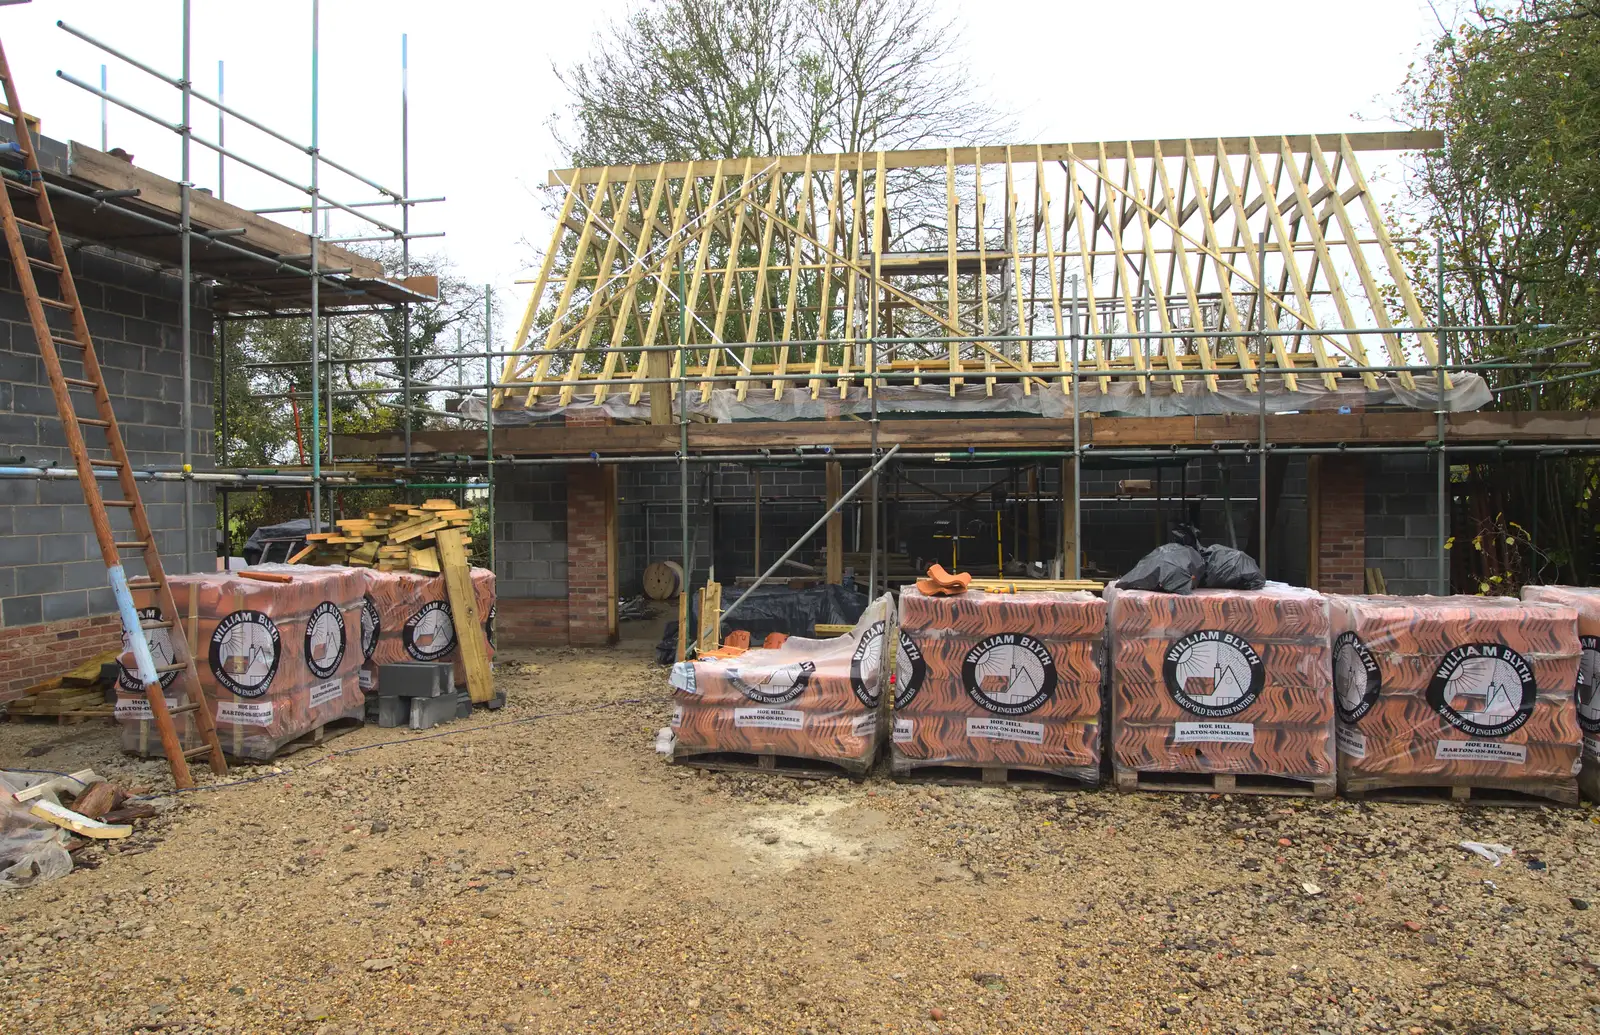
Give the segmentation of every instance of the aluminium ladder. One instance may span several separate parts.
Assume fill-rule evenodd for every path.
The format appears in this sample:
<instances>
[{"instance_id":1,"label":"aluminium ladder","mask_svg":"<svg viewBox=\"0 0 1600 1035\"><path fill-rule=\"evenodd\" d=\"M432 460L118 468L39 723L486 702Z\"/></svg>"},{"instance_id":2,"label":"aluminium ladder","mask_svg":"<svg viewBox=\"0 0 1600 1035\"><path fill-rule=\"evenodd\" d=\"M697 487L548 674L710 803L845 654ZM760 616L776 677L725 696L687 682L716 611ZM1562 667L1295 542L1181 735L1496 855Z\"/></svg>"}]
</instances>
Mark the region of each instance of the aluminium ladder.
<instances>
[{"instance_id":1,"label":"aluminium ladder","mask_svg":"<svg viewBox=\"0 0 1600 1035\"><path fill-rule=\"evenodd\" d=\"M41 173L31 135L4 52L0 46L0 78L17 142L7 149L22 155L25 167L20 174L8 168L0 194L0 216L15 275L24 298L105 564L122 622L126 642L178 788L193 786L187 759L205 755L216 775L226 773L226 763L210 712L119 429ZM179 739L175 717L192 712L201 745L186 750ZM147 633L165 629L171 642L171 658L159 665L153 657ZM29 256L21 231L25 226L47 238L50 260ZM160 613L153 619L142 619L134 605L132 591L153 591ZM81 350L82 377L65 377L57 347ZM141 552L147 577L128 580L121 562L122 551ZM114 469L122 499L104 499L95 469ZM99 429L105 437L109 459L90 457L83 429ZM131 518L131 538L120 540L109 519L109 509L126 510ZM39 274L56 277L59 298L42 297L35 277ZM92 396L96 417L79 416L73 390ZM12 193L35 206L37 221L19 218L13 205ZM163 680L170 675L182 698L176 708L167 707ZM52 327L50 316L64 317L69 327Z\"/></svg>"}]
</instances>

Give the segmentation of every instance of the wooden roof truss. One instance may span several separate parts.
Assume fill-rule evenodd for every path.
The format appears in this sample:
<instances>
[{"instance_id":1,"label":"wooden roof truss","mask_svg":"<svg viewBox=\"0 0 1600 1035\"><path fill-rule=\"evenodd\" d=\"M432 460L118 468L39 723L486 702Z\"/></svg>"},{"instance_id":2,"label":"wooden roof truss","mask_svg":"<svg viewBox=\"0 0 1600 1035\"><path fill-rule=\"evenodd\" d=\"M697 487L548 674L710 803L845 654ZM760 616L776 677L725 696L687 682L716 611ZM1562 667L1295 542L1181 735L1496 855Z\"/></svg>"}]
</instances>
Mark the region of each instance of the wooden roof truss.
<instances>
[{"instance_id":1,"label":"wooden roof truss","mask_svg":"<svg viewBox=\"0 0 1600 1035\"><path fill-rule=\"evenodd\" d=\"M820 394L885 383L963 384L1069 385L1076 348L1081 390L1109 390L1115 374L1131 378L1142 393L1164 383L1175 393L1217 391L1222 378L1240 378L1253 390L1262 364L1292 392L1306 377L1331 389L1344 377L1376 384L1374 373L1329 373L1331 367L1432 367L1438 356L1426 319L1357 157L1363 151L1437 147L1436 133L1370 134L981 147L926 151L744 158L556 171L551 184L565 188L554 229L501 380L506 398L604 401L617 392L638 403L651 376L677 379L704 398L718 387L780 399L791 390ZM641 346L672 348L670 363L651 367Z\"/></svg>"}]
</instances>

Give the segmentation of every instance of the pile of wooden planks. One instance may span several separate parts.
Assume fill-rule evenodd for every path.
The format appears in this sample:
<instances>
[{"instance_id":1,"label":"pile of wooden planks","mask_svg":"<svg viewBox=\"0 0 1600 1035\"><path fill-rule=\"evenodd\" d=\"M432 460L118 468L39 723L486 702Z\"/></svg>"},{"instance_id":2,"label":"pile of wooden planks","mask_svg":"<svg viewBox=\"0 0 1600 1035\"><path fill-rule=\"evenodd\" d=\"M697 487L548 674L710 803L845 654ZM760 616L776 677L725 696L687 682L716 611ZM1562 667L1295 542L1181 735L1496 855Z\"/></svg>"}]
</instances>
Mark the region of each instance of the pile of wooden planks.
<instances>
[{"instance_id":1,"label":"pile of wooden planks","mask_svg":"<svg viewBox=\"0 0 1600 1035\"><path fill-rule=\"evenodd\" d=\"M103 665L116 661L116 652L110 652L87 661L72 671L28 688L25 695L7 704L7 714L14 721L21 721L25 718L47 718L65 724L112 716L113 706L105 701L102 676Z\"/></svg>"},{"instance_id":2,"label":"pile of wooden planks","mask_svg":"<svg viewBox=\"0 0 1600 1035\"><path fill-rule=\"evenodd\" d=\"M472 511L446 499L431 499L420 505L391 504L380 510L367 512L363 517L335 521L338 532L307 534L308 546L289 559L289 563L367 567L382 571L412 571L425 574L438 574L442 571L435 533L447 529L464 530L471 524ZM463 546L470 544L470 536L460 535Z\"/></svg>"}]
</instances>

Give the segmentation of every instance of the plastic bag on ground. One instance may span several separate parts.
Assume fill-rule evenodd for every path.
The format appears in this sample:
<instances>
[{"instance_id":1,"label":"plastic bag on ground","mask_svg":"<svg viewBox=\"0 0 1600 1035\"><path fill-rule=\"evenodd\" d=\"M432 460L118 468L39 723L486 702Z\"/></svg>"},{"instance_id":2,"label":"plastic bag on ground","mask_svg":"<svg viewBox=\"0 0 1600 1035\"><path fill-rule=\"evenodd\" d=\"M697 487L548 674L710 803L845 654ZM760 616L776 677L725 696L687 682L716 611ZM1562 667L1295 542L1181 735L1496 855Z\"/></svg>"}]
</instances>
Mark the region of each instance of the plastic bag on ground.
<instances>
[{"instance_id":1,"label":"plastic bag on ground","mask_svg":"<svg viewBox=\"0 0 1600 1035\"><path fill-rule=\"evenodd\" d=\"M1242 551L1218 544L1213 544L1199 548L1205 564L1201 587L1211 589L1261 590L1267 582L1255 559Z\"/></svg>"},{"instance_id":2,"label":"plastic bag on ground","mask_svg":"<svg viewBox=\"0 0 1600 1035\"><path fill-rule=\"evenodd\" d=\"M64 847L65 831L32 815L28 807L15 801L12 794L52 778L43 774L24 774L0 771L0 888L21 888L67 875L73 868L72 859ZM56 796L52 794L45 796L54 802Z\"/></svg>"},{"instance_id":3,"label":"plastic bag on ground","mask_svg":"<svg viewBox=\"0 0 1600 1035\"><path fill-rule=\"evenodd\" d=\"M1116 581L1119 588L1185 594L1200 587L1206 564L1204 557L1193 547L1177 543L1167 543L1146 554L1124 577Z\"/></svg>"}]
</instances>

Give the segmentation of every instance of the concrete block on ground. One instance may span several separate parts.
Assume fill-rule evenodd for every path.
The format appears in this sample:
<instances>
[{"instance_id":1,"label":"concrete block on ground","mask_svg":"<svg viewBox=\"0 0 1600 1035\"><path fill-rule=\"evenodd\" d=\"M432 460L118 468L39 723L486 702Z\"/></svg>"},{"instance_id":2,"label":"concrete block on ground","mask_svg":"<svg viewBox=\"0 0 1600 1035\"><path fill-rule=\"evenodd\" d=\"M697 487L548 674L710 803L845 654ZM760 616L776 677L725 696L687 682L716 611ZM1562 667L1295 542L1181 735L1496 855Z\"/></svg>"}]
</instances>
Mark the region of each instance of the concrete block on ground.
<instances>
[{"instance_id":1,"label":"concrete block on ground","mask_svg":"<svg viewBox=\"0 0 1600 1035\"><path fill-rule=\"evenodd\" d=\"M378 666L378 692L380 696L391 698L432 698L447 694L453 690L453 670L450 664L406 662Z\"/></svg>"},{"instance_id":2,"label":"concrete block on ground","mask_svg":"<svg viewBox=\"0 0 1600 1035\"><path fill-rule=\"evenodd\" d=\"M406 726L410 720L411 710L410 705L412 699L396 697L379 697L370 697L367 703L369 716L375 718L376 724L381 728L397 728Z\"/></svg>"},{"instance_id":3,"label":"concrete block on ground","mask_svg":"<svg viewBox=\"0 0 1600 1035\"><path fill-rule=\"evenodd\" d=\"M456 695L457 704L456 715L456 719L470 718L473 705L470 694L465 691L459 691Z\"/></svg>"},{"instance_id":4,"label":"concrete block on ground","mask_svg":"<svg viewBox=\"0 0 1600 1035\"><path fill-rule=\"evenodd\" d=\"M407 700L410 706L410 730L426 730L436 725L454 720L457 716L457 701L454 694L439 697L400 699L394 700Z\"/></svg>"}]
</instances>

